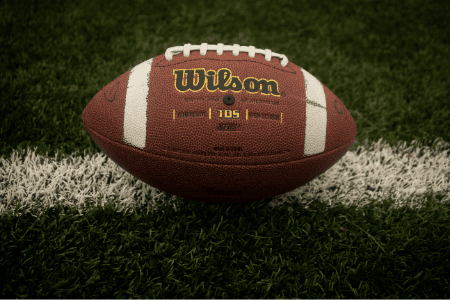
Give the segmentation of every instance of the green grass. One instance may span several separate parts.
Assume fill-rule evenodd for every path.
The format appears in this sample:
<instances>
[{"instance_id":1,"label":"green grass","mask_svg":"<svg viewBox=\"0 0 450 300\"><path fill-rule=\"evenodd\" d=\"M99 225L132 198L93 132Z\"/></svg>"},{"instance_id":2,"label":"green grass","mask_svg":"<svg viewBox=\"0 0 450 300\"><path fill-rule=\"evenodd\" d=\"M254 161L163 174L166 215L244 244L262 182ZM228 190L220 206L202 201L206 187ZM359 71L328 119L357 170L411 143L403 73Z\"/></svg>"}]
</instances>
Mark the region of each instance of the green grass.
<instances>
[{"instance_id":1,"label":"green grass","mask_svg":"<svg viewBox=\"0 0 450 300\"><path fill-rule=\"evenodd\" d=\"M323 203L315 202L310 211L299 205L284 205L271 209L267 204L270 199L243 205L214 205L178 199L176 211L169 203L158 212L124 214L115 212L111 202L103 208L91 208L84 215L56 206L38 219L26 214L20 218L4 217L0 219L1 244L0 263L2 267L0 297L5 298L273 298L448 298L450 294L450 239L450 203L438 204L430 194L421 209L391 209L392 200L363 209L338 207L327 210Z\"/></svg>"},{"instance_id":2,"label":"green grass","mask_svg":"<svg viewBox=\"0 0 450 300\"><path fill-rule=\"evenodd\" d=\"M380 1L218 1L115 1L5 1L0 4L0 159L0 195L0 230L0 298L450 298L450 243L449 196L450 87L448 72L450 65L448 2L408 0L402 2ZM250 45L280 53L315 76L336 94L350 111L358 127L357 140L348 153L331 169L308 185L313 191L305 196L301 191L279 197L284 204L271 207L271 199L238 205L202 203L171 197L135 180L109 161L88 158L82 154L100 152L83 127L81 116L84 107L100 89L133 66L164 52L168 47L201 42ZM400 204L417 202L410 194L419 184L423 203L421 208ZM136 210L126 213L118 211L117 202L137 205ZM30 148L36 150L13 161L11 154ZM75 162L68 164L58 158L52 159L57 151ZM397 197L384 196L390 180ZM328 191L340 189L344 198L329 197ZM345 196L353 182L358 192ZM436 147L438 139L448 142L441 149ZM353 200L364 194L362 207ZM105 208L91 206L107 200ZM388 142L370 149L372 142ZM367 193L377 196L383 194L381 199L368 198ZM403 142L409 146L395 147Z\"/></svg>"},{"instance_id":3,"label":"green grass","mask_svg":"<svg viewBox=\"0 0 450 300\"><path fill-rule=\"evenodd\" d=\"M135 65L165 52L166 48L187 43L198 44L202 42L249 45L283 54L291 61L314 75L339 97L352 115L358 127L357 141L351 149L367 140L376 142L381 138L393 146L399 141L435 141L438 137L450 142L450 95L448 87L448 70L450 66L450 51L447 33L450 23L446 15L448 4L437 1L424 4L419 0L411 0L395 5L387 3L370 4L365 1L304 1L294 5L286 1L263 1L255 3L244 1L200 1L195 5L185 1L137 2L132 5L122 1L112 1L108 9L99 1L61 1L19 2L8 0L0 11L0 23L5 41L0 53L4 67L0 69L0 109L2 116L0 123L0 156L9 157L11 151L37 147L37 154L53 156L58 149L62 155L70 155L77 150L81 153L86 149L95 153L100 151L83 127L81 114L88 102L103 87ZM222 23L232 15L233 22Z\"/></svg>"}]
</instances>

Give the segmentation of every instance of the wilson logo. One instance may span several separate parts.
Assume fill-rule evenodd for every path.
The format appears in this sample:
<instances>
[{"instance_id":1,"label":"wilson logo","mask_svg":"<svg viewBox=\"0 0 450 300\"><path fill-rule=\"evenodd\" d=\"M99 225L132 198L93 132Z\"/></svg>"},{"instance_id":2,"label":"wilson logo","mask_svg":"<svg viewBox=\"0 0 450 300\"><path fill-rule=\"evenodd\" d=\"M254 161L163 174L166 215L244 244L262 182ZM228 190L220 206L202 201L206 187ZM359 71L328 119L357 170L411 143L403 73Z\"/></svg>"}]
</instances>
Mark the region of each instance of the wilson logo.
<instances>
[{"instance_id":1,"label":"wilson logo","mask_svg":"<svg viewBox=\"0 0 450 300\"><path fill-rule=\"evenodd\" d=\"M259 79L252 77L248 77L241 81L238 76L232 76L232 72L228 69L224 68L219 70L217 73L213 70L209 70L206 72L204 68L200 68L196 69L177 69L172 72L175 77L175 88L182 93L189 91L194 92L198 92L205 88L210 92L214 92L218 90L223 92L232 91L238 93L244 90L251 94L256 94L259 90L262 95L270 95L278 97L280 96L278 89L278 82L274 80Z\"/></svg>"}]
</instances>

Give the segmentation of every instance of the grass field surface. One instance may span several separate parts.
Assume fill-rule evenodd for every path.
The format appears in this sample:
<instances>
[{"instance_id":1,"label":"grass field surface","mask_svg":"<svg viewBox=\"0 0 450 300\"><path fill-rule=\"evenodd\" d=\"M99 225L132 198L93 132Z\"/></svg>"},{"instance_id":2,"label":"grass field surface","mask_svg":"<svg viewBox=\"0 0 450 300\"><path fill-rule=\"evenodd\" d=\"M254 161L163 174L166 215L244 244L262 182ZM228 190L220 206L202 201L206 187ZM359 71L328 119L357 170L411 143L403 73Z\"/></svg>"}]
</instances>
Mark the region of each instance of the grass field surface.
<instances>
[{"instance_id":1,"label":"grass field surface","mask_svg":"<svg viewBox=\"0 0 450 300\"><path fill-rule=\"evenodd\" d=\"M411 298L450 298L450 192L450 88L448 72L450 68L450 4L444 1L320 1L159 1L152 3L145 1L5 1L0 4L0 73L0 298ZM105 156L86 133L81 117L84 107L101 88L137 64L163 53L168 47L204 43L249 45L283 54L316 77L335 93L348 109L357 124L358 132L354 145L333 167L306 185L283 195L250 203L234 204L201 203L167 194L136 179Z\"/></svg>"}]
</instances>

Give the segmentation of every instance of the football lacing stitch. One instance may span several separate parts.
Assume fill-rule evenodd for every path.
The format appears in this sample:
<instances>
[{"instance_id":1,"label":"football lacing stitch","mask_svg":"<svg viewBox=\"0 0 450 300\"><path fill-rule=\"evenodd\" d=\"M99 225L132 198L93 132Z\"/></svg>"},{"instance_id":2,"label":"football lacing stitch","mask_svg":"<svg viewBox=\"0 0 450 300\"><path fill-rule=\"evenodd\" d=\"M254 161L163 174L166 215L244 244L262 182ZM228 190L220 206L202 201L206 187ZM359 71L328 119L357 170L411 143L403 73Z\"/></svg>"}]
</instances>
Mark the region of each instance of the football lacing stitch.
<instances>
[{"instance_id":1,"label":"football lacing stitch","mask_svg":"<svg viewBox=\"0 0 450 300\"><path fill-rule=\"evenodd\" d=\"M288 63L288 58L284 55L273 52L269 49L258 49L253 46L240 46L239 44L229 45L225 45L221 43L214 45L203 43L200 45L192 45L188 43L183 46L178 46L167 48L165 55L166 60L170 61L173 59L173 55L183 53L184 57L188 57L191 51L200 50L200 54L204 56L208 50L215 50L219 56L223 54L223 51L232 51L234 56L238 56L240 52L247 52L250 58L254 58L256 52L257 53L265 55L265 60L269 62L273 57L278 57L281 61L281 66L285 67Z\"/></svg>"}]
</instances>

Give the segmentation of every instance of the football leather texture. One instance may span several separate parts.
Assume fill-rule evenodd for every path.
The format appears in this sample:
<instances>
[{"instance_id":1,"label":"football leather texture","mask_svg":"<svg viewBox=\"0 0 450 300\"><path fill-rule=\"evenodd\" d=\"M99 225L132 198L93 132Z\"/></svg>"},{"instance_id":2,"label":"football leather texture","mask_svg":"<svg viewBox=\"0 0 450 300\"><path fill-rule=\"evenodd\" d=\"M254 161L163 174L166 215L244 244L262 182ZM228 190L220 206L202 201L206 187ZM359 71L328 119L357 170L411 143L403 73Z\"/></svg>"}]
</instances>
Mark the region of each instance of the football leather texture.
<instances>
[{"instance_id":1,"label":"football leather texture","mask_svg":"<svg viewBox=\"0 0 450 300\"><path fill-rule=\"evenodd\" d=\"M107 156L128 172L149 185L171 194L194 200L222 203L238 203L259 200L283 194L306 184L334 165L348 150L354 141L357 131L355 122L343 103L323 84L308 72L288 60L286 56L266 49L236 45L211 45L204 43L200 45L187 45L168 48L166 53L145 61L118 77L97 93L84 109L82 117L84 125L92 139Z\"/></svg>"}]
</instances>

